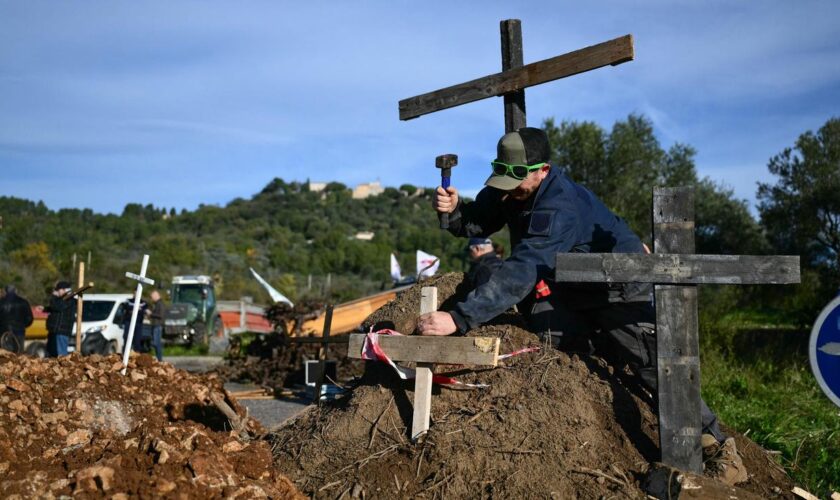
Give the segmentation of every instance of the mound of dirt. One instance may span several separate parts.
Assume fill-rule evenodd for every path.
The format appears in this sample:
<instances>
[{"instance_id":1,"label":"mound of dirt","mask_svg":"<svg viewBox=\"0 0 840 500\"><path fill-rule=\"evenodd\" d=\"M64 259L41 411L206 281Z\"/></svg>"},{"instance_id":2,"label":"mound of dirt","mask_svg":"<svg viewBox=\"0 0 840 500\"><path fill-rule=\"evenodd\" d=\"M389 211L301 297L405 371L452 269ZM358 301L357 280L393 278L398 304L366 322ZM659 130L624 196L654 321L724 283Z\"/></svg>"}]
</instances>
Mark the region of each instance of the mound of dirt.
<instances>
[{"instance_id":1,"label":"mound of dirt","mask_svg":"<svg viewBox=\"0 0 840 500\"><path fill-rule=\"evenodd\" d=\"M81 357L75 354L57 359L34 359L0 350L0 498L102 497L123 498L130 496L196 498L248 498L269 496L275 498L303 498L291 482L274 469L269 442L256 438L264 432L224 390L218 378L188 374L145 355L132 357L127 377L120 374L122 364L118 355Z\"/></svg>"},{"instance_id":2,"label":"mound of dirt","mask_svg":"<svg viewBox=\"0 0 840 500\"><path fill-rule=\"evenodd\" d=\"M433 393L430 430L416 445L408 440L412 418L413 382L403 382L384 364L369 362L361 380L347 395L334 402L310 408L272 434L277 466L305 493L313 497L425 498L610 498L646 498L639 486L658 456L657 419L647 398L626 381L623 369L617 371L599 358L571 355L544 347L541 351L508 358L496 368L438 366L437 372L453 375L465 382L489 384L489 388L465 391L436 387ZM742 436L735 435L751 478L739 488L710 488L695 480L692 494L714 498L775 498L790 491L791 481L764 450ZM367 323L391 322L402 332L411 332L419 302L420 286L437 285L443 307L461 292L459 276L445 275L436 281L426 282L403 293L371 316ZM518 315L510 313L470 335L500 337L502 353L540 344L536 336L523 329Z\"/></svg>"}]
</instances>

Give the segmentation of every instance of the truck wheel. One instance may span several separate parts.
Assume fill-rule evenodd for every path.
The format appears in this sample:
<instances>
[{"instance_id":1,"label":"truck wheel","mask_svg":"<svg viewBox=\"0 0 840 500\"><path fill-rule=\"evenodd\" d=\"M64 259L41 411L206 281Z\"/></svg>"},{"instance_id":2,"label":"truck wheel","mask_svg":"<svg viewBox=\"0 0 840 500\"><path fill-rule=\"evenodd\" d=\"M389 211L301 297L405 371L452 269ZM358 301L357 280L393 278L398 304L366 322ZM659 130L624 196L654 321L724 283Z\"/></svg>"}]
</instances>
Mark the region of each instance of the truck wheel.
<instances>
[{"instance_id":1,"label":"truck wheel","mask_svg":"<svg viewBox=\"0 0 840 500\"><path fill-rule=\"evenodd\" d=\"M46 345L42 342L32 342L25 348L25 353L30 356L38 358L47 358L47 352Z\"/></svg>"},{"instance_id":2,"label":"truck wheel","mask_svg":"<svg viewBox=\"0 0 840 500\"><path fill-rule=\"evenodd\" d=\"M220 355L225 353L229 345L229 339L226 330L220 317L215 317L213 324L213 333L209 340L209 346L208 353L213 354Z\"/></svg>"}]
</instances>

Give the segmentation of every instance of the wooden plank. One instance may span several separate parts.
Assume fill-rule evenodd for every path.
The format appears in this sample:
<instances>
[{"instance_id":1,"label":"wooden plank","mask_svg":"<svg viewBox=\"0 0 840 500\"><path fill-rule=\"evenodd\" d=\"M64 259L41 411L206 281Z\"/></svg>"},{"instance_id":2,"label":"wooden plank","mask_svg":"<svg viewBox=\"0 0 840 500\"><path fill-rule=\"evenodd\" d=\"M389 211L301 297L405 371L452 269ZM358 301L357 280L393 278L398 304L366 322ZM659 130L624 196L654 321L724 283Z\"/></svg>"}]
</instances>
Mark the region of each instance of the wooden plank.
<instances>
[{"instance_id":1,"label":"wooden plank","mask_svg":"<svg viewBox=\"0 0 840 500\"><path fill-rule=\"evenodd\" d=\"M418 363L416 367L415 386L412 431L412 441L415 441L429 430L430 423L431 398L433 371L433 365L429 363Z\"/></svg>"},{"instance_id":2,"label":"wooden plank","mask_svg":"<svg viewBox=\"0 0 840 500\"><path fill-rule=\"evenodd\" d=\"M667 465L698 474L702 473L700 379L697 292L696 286L655 285L657 341L658 402L661 461ZM663 190L655 189L653 199L655 251L659 253L692 253L694 249L693 216L693 190L676 188ZM692 231L687 231L682 227L668 227L674 223L692 225Z\"/></svg>"},{"instance_id":3,"label":"wooden plank","mask_svg":"<svg viewBox=\"0 0 840 500\"><path fill-rule=\"evenodd\" d=\"M800 282L800 256L705 255L701 254L599 254L563 253L556 256L556 280L566 282L650 282L664 284L787 284ZM664 247L667 237L660 237L659 247ZM674 244L672 236L669 244Z\"/></svg>"},{"instance_id":4,"label":"wooden plank","mask_svg":"<svg viewBox=\"0 0 840 500\"><path fill-rule=\"evenodd\" d=\"M381 335L378 340L383 350L392 360L447 364L464 364L496 366L498 361L499 339L486 337L457 337L423 336L418 335L402 336ZM359 359L366 334L349 334L348 357Z\"/></svg>"},{"instance_id":5,"label":"wooden plank","mask_svg":"<svg viewBox=\"0 0 840 500\"><path fill-rule=\"evenodd\" d=\"M657 285L655 289L657 334L657 366L659 385L659 397L658 401L660 432L660 442L663 463L685 470L696 472L702 471L701 430L699 343L697 333L697 287L691 286Z\"/></svg>"},{"instance_id":6,"label":"wooden plank","mask_svg":"<svg viewBox=\"0 0 840 500\"><path fill-rule=\"evenodd\" d=\"M75 346L76 353L81 354L82 331L81 333L83 316L83 298L81 295L77 301ZM85 276L85 263L80 261L79 266L78 285L79 289L85 286L84 280Z\"/></svg>"},{"instance_id":7,"label":"wooden plank","mask_svg":"<svg viewBox=\"0 0 840 500\"><path fill-rule=\"evenodd\" d=\"M437 311L438 307L437 296L437 287L422 287L421 290L420 315Z\"/></svg>"},{"instance_id":8,"label":"wooden plank","mask_svg":"<svg viewBox=\"0 0 840 500\"><path fill-rule=\"evenodd\" d=\"M791 491L796 496L805 500L819 500L819 498L806 490L799 487L794 487ZM832 495L832 500L834 500L834 495Z\"/></svg>"},{"instance_id":9,"label":"wooden plank","mask_svg":"<svg viewBox=\"0 0 840 500\"><path fill-rule=\"evenodd\" d=\"M433 383L433 371L434 367L433 363L418 362L416 366L412 431L411 438L414 442L429 430L430 423L431 396ZM438 306L437 299L437 287L421 287L420 315L437 311Z\"/></svg>"},{"instance_id":10,"label":"wooden plank","mask_svg":"<svg viewBox=\"0 0 840 500\"><path fill-rule=\"evenodd\" d=\"M695 254L694 191L689 187L660 187L653 190L653 198L654 254L674 253ZM669 251L668 248L679 248L679 251Z\"/></svg>"},{"instance_id":11,"label":"wooden plank","mask_svg":"<svg viewBox=\"0 0 840 500\"><path fill-rule=\"evenodd\" d=\"M633 60L634 55L632 35L626 35L612 40L520 67L435 91L399 101L399 114L401 120L408 120L427 114L491 97L512 93L529 87L592 70L609 65L615 65Z\"/></svg>"},{"instance_id":12,"label":"wooden plank","mask_svg":"<svg viewBox=\"0 0 840 500\"><path fill-rule=\"evenodd\" d=\"M521 26L521 21L517 19L500 21L502 68L503 72L523 66L524 62ZM519 90L503 96L504 104L505 128L506 133L512 132L526 126L525 90Z\"/></svg>"},{"instance_id":13,"label":"wooden plank","mask_svg":"<svg viewBox=\"0 0 840 500\"><path fill-rule=\"evenodd\" d=\"M319 369L318 378L316 386L316 400L320 406L321 396L321 392L325 377L325 367L328 344L333 313L333 305L331 304L326 307L324 328L322 338L321 348L319 350Z\"/></svg>"}]
</instances>

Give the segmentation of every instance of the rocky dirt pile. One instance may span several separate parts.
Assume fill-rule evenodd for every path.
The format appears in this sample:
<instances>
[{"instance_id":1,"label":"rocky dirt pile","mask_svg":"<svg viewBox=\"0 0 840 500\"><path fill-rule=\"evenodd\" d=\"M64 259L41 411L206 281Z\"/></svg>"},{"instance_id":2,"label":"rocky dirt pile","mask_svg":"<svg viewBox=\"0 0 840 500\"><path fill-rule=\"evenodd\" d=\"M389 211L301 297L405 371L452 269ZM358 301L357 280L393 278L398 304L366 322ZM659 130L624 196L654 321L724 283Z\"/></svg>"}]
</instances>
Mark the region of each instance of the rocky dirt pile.
<instances>
[{"instance_id":1,"label":"rocky dirt pile","mask_svg":"<svg viewBox=\"0 0 840 500\"><path fill-rule=\"evenodd\" d=\"M0 498L16 498L72 496L76 498L126 497L233 498L303 498L291 483L272 466L270 445L257 437L264 431L226 394L218 378L193 375L144 355L131 358L128 376L120 375L121 361L118 356L63 357L58 359L37 359L0 352Z\"/></svg>"},{"instance_id":2,"label":"rocky dirt pile","mask_svg":"<svg viewBox=\"0 0 840 500\"><path fill-rule=\"evenodd\" d=\"M463 391L437 387L433 392L430 432L415 445L409 442L414 384L401 382L387 366L370 362L360 383L346 396L334 402L311 408L272 434L277 466L305 493L317 498L355 497L360 498L646 498L640 486L658 452L657 419L645 394L637 393L620 369L609 366L600 358L580 357L545 348L541 351L508 359L495 368L440 366L436 372L453 374L462 381L489 384L487 389ZM713 498L774 498L788 493L793 484L764 450L736 433L737 442L751 477L737 489L719 484L685 492ZM477 329L472 335L501 337L501 352L509 352L527 346L540 345L536 336L522 328L517 314L506 314L494 324ZM419 302L419 287L414 287L370 317L372 322L390 321L402 331L410 333ZM461 277L446 275L437 280L440 300L451 301ZM708 480L695 477L695 485Z\"/></svg>"}]
</instances>

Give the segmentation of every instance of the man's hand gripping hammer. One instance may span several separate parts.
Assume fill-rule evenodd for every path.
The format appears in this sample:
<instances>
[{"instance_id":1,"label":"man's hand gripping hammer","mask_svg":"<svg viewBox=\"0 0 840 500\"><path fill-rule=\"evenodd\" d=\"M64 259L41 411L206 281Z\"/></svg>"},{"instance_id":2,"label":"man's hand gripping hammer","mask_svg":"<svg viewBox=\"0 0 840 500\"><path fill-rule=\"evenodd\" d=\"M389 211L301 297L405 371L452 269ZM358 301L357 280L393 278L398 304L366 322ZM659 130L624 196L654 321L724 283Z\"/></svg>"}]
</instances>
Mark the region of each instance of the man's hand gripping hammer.
<instances>
[{"instance_id":1,"label":"man's hand gripping hammer","mask_svg":"<svg viewBox=\"0 0 840 500\"><path fill-rule=\"evenodd\" d=\"M441 187L446 191L450 186L451 169L457 165L458 161L457 155L453 154L445 154L436 157L436 167L441 169ZM443 213L439 214L440 226L441 229L449 229L449 213Z\"/></svg>"}]
</instances>

